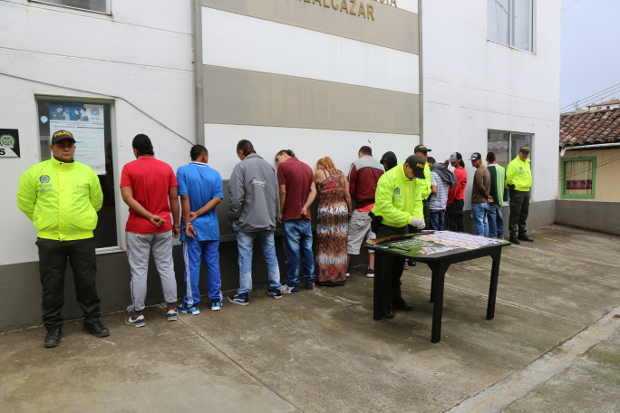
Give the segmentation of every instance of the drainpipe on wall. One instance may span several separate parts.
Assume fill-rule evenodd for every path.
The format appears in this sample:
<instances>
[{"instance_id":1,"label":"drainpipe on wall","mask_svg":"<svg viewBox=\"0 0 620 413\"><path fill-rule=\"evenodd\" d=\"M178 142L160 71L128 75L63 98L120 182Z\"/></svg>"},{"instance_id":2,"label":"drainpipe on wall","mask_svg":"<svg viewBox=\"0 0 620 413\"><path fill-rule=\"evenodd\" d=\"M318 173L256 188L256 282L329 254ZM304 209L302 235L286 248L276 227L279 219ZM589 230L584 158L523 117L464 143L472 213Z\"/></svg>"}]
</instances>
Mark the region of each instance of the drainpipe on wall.
<instances>
[{"instance_id":1,"label":"drainpipe on wall","mask_svg":"<svg viewBox=\"0 0 620 413\"><path fill-rule=\"evenodd\" d=\"M192 9L193 11L193 43L194 73L195 113L196 143L205 145L204 124L204 90L202 71L203 54L202 35L202 0L194 0Z\"/></svg>"},{"instance_id":2,"label":"drainpipe on wall","mask_svg":"<svg viewBox=\"0 0 620 413\"><path fill-rule=\"evenodd\" d=\"M419 134L420 144L424 144L424 104L423 93L424 89L423 87L424 83L423 76L423 23L422 14L423 0L418 0L418 12L419 52Z\"/></svg>"}]
</instances>

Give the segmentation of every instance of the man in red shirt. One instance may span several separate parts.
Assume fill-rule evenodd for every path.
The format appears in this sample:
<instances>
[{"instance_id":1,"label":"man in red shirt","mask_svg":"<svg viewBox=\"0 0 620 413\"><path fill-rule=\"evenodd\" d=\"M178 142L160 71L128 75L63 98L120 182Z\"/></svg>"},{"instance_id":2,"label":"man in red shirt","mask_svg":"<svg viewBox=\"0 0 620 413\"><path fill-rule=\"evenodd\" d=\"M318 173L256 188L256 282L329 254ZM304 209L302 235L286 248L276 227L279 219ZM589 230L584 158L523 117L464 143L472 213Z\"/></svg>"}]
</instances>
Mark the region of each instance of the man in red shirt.
<instances>
[{"instance_id":1,"label":"man in red shirt","mask_svg":"<svg viewBox=\"0 0 620 413\"><path fill-rule=\"evenodd\" d=\"M351 197L355 203L355 208L352 214L349 226L349 230L347 247L349 255L359 255L363 243L368 240L376 238L371 229L371 219L369 215L374 206L375 200L375 193L378 181L384 172L384 167L372 157L372 149L368 146L362 146L358 152L358 158L352 165L349 174L349 185ZM367 272L367 277L374 278L374 252L368 250L369 260Z\"/></svg>"},{"instance_id":2,"label":"man in red shirt","mask_svg":"<svg viewBox=\"0 0 620 413\"><path fill-rule=\"evenodd\" d=\"M467 185L467 172L465 168L465 164L460 153L457 152L450 155L450 163L455 168L453 172L455 176L456 182L454 186L450 188L448 195L447 210L447 217L448 229L451 231L464 232L463 213L465 193L465 189Z\"/></svg>"},{"instance_id":3,"label":"man in red shirt","mask_svg":"<svg viewBox=\"0 0 620 413\"><path fill-rule=\"evenodd\" d=\"M314 285L314 275L315 269L313 249L313 236L311 222L310 208L316 197L317 192L312 169L306 163L299 161L291 150L281 150L276 154L277 173L279 188L281 216L286 241L287 259L287 283L282 290L284 294L298 293L300 285L300 265L303 271L302 276L305 288L312 289Z\"/></svg>"},{"instance_id":4,"label":"man in red shirt","mask_svg":"<svg viewBox=\"0 0 620 413\"><path fill-rule=\"evenodd\" d=\"M142 328L145 324L144 312L147 287L147 279L150 254L152 249L154 261L160 276L165 300L168 306L166 315L168 320L173 321L177 320L177 287L172 256L172 246L173 236L178 236L180 212L177 194L177 181L171 166L155 158L152 144L147 135L139 134L134 139L132 144L134 154L137 159L125 165L122 171L121 182L121 191L123 200L130 208L126 229L128 256L131 274L130 289L132 302L128 309L130 316L127 323Z\"/></svg>"}]
</instances>

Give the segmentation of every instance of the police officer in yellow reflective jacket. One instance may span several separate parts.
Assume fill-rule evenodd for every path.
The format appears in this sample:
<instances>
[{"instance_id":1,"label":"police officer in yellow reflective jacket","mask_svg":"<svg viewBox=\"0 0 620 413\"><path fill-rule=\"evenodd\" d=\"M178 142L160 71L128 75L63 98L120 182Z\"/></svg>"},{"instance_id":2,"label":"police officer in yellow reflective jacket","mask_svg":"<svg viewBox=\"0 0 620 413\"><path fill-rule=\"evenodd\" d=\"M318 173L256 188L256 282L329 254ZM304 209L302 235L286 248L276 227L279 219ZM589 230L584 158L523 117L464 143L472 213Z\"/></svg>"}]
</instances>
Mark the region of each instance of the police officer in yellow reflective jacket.
<instances>
[{"instance_id":1,"label":"police officer in yellow reflective jacket","mask_svg":"<svg viewBox=\"0 0 620 413\"><path fill-rule=\"evenodd\" d=\"M375 205L372 211L374 224L373 229L378 238L394 235L407 234L409 226L422 230L425 226L423 206L423 200L429 196L430 190L425 178L424 172L426 161L422 157L411 155L404 163L393 168L382 175L378 182L375 197ZM404 268L405 258L400 256L381 254L377 258L375 276L384 281L386 285L391 285L381 303L383 318L393 318L393 311L411 311L411 307L402 299L401 288L401 279Z\"/></svg>"},{"instance_id":2,"label":"police officer in yellow reflective jacket","mask_svg":"<svg viewBox=\"0 0 620 413\"><path fill-rule=\"evenodd\" d=\"M44 344L47 349L58 346L62 337L62 309L64 302L64 279L68 259L73 271L77 298L84 315L84 327L89 333L98 337L105 337L109 335L108 329L102 324L100 304L95 282L96 272L94 231L98 221L97 213L102 207L103 196L98 177L90 167L74 160L75 148L75 140L71 132L62 130L54 133L52 137L51 149L53 157L49 160L33 165L21 176L17 198L18 207L33 223L37 231L37 243L39 254L39 264L42 287L42 307L43 319L47 332Z\"/></svg>"},{"instance_id":3,"label":"police officer in yellow reflective jacket","mask_svg":"<svg viewBox=\"0 0 620 413\"><path fill-rule=\"evenodd\" d=\"M532 176L530 159L529 158L530 150L529 146L524 146L520 148L518 156L509 163L506 172L506 185L509 189L510 203L510 217L509 221L510 237L510 242L517 244L521 241L534 242L527 232L527 220L529 212L530 195L532 186Z\"/></svg>"}]
</instances>

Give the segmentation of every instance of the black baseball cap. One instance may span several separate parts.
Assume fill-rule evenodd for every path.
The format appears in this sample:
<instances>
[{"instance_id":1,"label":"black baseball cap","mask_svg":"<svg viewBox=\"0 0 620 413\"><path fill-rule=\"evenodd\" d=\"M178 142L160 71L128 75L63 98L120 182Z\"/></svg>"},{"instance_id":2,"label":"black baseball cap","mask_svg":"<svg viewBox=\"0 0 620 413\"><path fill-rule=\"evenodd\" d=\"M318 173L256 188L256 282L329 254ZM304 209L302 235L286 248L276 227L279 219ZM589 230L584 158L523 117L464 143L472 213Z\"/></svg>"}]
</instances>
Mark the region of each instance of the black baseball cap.
<instances>
[{"instance_id":1,"label":"black baseball cap","mask_svg":"<svg viewBox=\"0 0 620 413\"><path fill-rule=\"evenodd\" d=\"M72 133L66 130L59 130L55 132L54 132L52 136L52 145L54 145L58 144L62 142L70 142L74 144L76 143L76 141Z\"/></svg>"},{"instance_id":2,"label":"black baseball cap","mask_svg":"<svg viewBox=\"0 0 620 413\"><path fill-rule=\"evenodd\" d=\"M462 156L459 152L455 152L450 155L449 160L453 162L458 160L462 160Z\"/></svg>"},{"instance_id":3,"label":"black baseball cap","mask_svg":"<svg viewBox=\"0 0 620 413\"><path fill-rule=\"evenodd\" d=\"M419 153L417 152L425 153L425 154L432 151L431 149L422 144L418 145L414 148L414 153Z\"/></svg>"},{"instance_id":4,"label":"black baseball cap","mask_svg":"<svg viewBox=\"0 0 620 413\"><path fill-rule=\"evenodd\" d=\"M530 151L531 153L529 145L525 145L521 147L519 151L523 153L528 153L529 155Z\"/></svg>"},{"instance_id":5,"label":"black baseball cap","mask_svg":"<svg viewBox=\"0 0 620 413\"><path fill-rule=\"evenodd\" d=\"M480 160L482 159L482 155L478 152L474 152L471 156L471 161L475 161Z\"/></svg>"}]
</instances>

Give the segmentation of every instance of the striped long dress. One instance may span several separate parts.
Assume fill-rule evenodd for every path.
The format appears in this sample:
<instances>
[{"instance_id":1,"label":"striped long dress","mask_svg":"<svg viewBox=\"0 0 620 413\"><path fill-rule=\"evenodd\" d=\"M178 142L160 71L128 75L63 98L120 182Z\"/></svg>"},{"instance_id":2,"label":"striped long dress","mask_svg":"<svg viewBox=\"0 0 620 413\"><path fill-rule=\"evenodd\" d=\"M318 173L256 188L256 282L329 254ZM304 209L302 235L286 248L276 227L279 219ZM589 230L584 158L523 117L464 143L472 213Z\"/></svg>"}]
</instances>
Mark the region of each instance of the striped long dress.
<instances>
[{"instance_id":1,"label":"striped long dress","mask_svg":"<svg viewBox=\"0 0 620 413\"><path fill-rule=\"evenodd\" d=\"M317 261L319 269L318 281L320 285L342 285L346 282L347 258L348 216L349 212L347 203L345 178L341 171L336 171L320 182L317 181L319 201L317 216L317 244L318 250Z\"/></svg>"}]
</instances>

